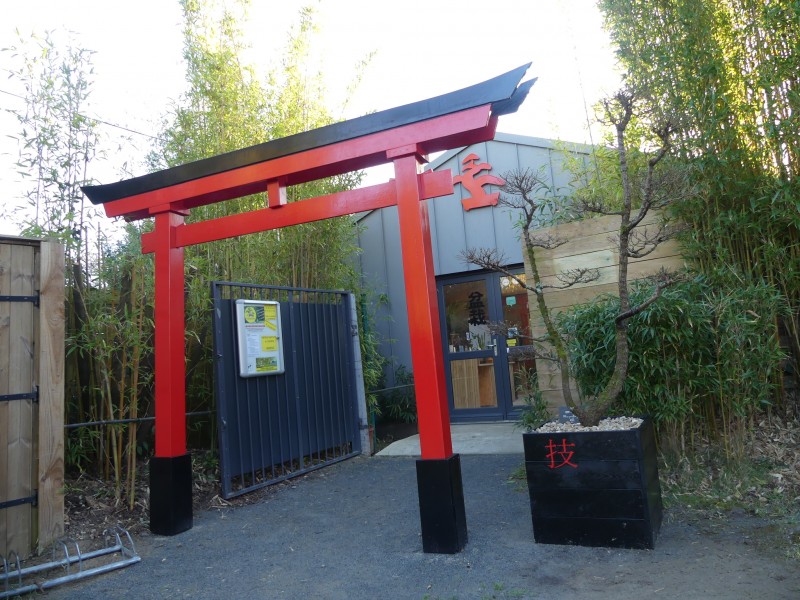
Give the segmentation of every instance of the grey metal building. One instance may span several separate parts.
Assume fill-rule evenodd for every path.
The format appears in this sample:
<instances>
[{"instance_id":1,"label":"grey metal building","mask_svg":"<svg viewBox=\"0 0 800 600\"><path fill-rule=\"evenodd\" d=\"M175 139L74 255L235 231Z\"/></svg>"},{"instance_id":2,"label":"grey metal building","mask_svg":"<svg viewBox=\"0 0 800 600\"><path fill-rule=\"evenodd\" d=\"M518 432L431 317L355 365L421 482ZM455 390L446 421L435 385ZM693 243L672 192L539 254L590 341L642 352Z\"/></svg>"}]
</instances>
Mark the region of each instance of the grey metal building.
<instances>
[{"instance_id":1,"label":"grey metal building","mask_svg":"<svg viewBox=\"0 0 800 600\"><path fill-rule=\"evenodd\" d=\"M515 226L518 216L514 210L489 204L503 174L518 169L539 170L555 189L569 187L572 177L565 165L569 157L587 157L589 147L537 138L498 133L494 140L447 152L432 161L426 168L437 171L450 170L454 176L454 194L429 201L431 234L451 416L452 421L513 419L523 403L516 390L526 370L535 369L534 361L524 359L520 351L525 339L515 334L527 329L529 321L527 292L510 278L481 270L463 260L461 254L469 248L496 248L505 254L507 265L523 273L522 246ZM363 281L372 294L376 315L375 324L380 336L380 352L387 360L386 384L392 385L398 366L411 372L411 357L396 206L363 214L359 220L358 242L362 250L359 260ZM511 325L506 335L494 335L488 323L502 320Z\"/></svg>"}]
</instances>

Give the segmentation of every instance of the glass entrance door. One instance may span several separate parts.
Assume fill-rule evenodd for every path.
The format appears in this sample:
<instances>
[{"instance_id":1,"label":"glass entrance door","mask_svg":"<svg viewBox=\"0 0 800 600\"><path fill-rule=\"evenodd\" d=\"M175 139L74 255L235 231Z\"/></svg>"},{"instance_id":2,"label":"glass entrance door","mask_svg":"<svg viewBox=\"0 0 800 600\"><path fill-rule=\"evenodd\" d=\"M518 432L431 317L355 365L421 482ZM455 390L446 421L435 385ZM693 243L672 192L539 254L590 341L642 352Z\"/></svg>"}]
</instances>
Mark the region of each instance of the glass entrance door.
<instances>
[{"instance_id":1,"label":"glass entrance door","mask_svg":"<svg viewBox=\"0 0 800 600\"><path fill-rule=\"evenodd\" d=\"M495 304L490 297L486 278L443 284L445 332L445 362L449 377L449 392L451 407L454 411L464 411L494 414L498 412L498 394L494 363L499 356L497 349L497 334L493 332L490 323L498 320Z\"/></svg>"},{"instance_id":2,"label":"glass entrance door","mask_svg":"<svg viewBox=\"0 0 800 600\"><path fill-rule=\"evenodd\" d=\"M524 403L525 376L535 373L535 363L525 352L529 320L526 290L511 278L491 273L450 278L439 283L440 312L442 316L442 331L451 415L453 420L506 419L514 417Z\"/></svg>"}]
</instances>

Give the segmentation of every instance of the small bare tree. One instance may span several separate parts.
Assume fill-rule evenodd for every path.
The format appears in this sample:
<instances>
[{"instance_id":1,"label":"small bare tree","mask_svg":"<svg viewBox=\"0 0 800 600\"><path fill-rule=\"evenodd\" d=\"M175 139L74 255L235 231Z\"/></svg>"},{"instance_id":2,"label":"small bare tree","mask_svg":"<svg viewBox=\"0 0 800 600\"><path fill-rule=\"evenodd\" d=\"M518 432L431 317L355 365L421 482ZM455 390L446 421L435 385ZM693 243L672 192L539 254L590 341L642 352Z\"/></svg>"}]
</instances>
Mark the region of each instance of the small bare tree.
<instances>
[{"instance_id":1,"label":"small bare tree","mask_svg":"<svg viewBox=\"0 0 800 600\"><path fill-rule=\"evenodd\" d=\"M543 179L529 170L515 171L504 175L506 182L500 204L518 210L521 216L519 225L531 271L530 281L523 281L505 268L506 258L496 250L470 249L462 255L466 261L491 270L502 272L533 293L546 330L545 338L533 342L547 342L553 349L554 356L538 353L540 357L553 359L559 362L565 404L577 415L583 425L596 425L616 401L623 389L630 360L628 330L630 319L641 312L658 299L666 288L677 281L676 274L662 270L650 278L654 284L652 295L637 305L631 305L629 266L631 260L645 257L677 233L678 228L665 222L643 224L650 211L663 208L691 191L685 173L677 167L659 168L670 149L670 141L676 130L675 122L669 118L650 126L654 147L642 151L647 161L641 173L630 168L627 141L629 127L635 120L639 106L636 95L626 88L602 103L605 123L613 127L621 197L615 200L584 190L570 198L569 209L580 217L602 215L619 217L619 232L612 240L619 254L617 291L620 303L619 311L614 321L615 337L615 358L614 369L601 393L589 398L576 398L570 385L571 371L567 341L559 331L545 300L545 289L562 289L597 280L598 272L594 269L577 269L557 274L558 285L544 285L536 260L538 249L553 249L567 242L547 232L535 232L543 202L552 197L551 190Z\"/></svg>"},{"instance_id":2,"label":"small bare tree","mask_svg":"<svg viewBox=\"0 0 800 600\"><path fill-rule=\"evenodd\" d=\"M596 397L590 399L574 410L584 425L595 425L617 400L623 389L630 361L630 350L628 332L630 319L644 310L658 299L665 289L677 281L677 275L663 269L651 277L653 289L649 297L635 305L631 305L629 273L629 261L647 256L663 243L676 235L678 228L663 220L656 224L644 226L643 222L651 211L662 209L685 193L689 188L684 172L678 168L658 168L669 152L677 124L672 118L663 118L649 127L656 146L645 152L647 162L642 177L635 177L630 169L626 135L639 107L636 94L631 89L624 89L602 103L605 121L614 131L622 197L621 206L613 207L603 198L584 197L577 208L581 214L615 215L619 217L619 232L614 240L619 257L617 291L619 299L619 311L614 321L615 337L615 357L614 370L605 386ZM638 209L633 203L638 196Z\"/></svg>"},{"instance_id":3,"label":"small bare tree","mask_svg":"<svg viewBox=\"0 0 800 600\"><path fill-rule=\"evenodd\" d=\"M521 233L530 268L530 278L519 276L507 268L507 260L503 253L495 248L468 249L462 256L463 260L486 269L502 273L533 294L545 328L545 335L538 338L529 335L533 354L538 358L557 361L560 368L565 404L570 407L576 406L570 385L571 370L567 343L558 330L545 299L545 289L564 289L580 283L586 283L596 280L599 275L596 269L577 269L557 274L558 284L544 284L537 263L537 249L551 250L563 245L567 240L553 236L550 232L536 232L543 207L547 204L551 204L554 198L548 185L541 174L528 169L520 169L503 174L505 182L498 204L515 210L520 216L517 226Z\"/></svg>"}]
</instances>

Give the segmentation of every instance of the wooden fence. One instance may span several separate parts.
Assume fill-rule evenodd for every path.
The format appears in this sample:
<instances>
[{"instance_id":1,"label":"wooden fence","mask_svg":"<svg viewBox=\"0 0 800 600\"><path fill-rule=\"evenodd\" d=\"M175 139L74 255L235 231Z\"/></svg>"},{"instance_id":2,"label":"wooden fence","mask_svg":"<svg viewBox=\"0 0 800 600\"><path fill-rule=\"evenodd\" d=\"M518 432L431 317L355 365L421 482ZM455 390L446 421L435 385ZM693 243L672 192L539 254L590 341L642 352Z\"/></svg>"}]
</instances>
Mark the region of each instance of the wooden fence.
<instances>
[{"instance_id":1,"label":"wooden fence","mask_svg":"<svg viewBox=\"0 0 800 600\"><path fill-rule=\"evenodd\" d=\"M0 555L7 556L12 550L22 558L43 549L64 532L64 507L63 490L64 466L64 248L58 243L2 236L0 240Z\"/></svg>"},{"instance_id":2,"label":"wooden fence","mask_svg":"<svg viewBox=\"0 0 800 600\"><path fill-rule=\"evenodd\" d=\"M618 233L619 216L604 216L596 218L559 225L540 231L567 242L552 250L536 250L536 262L544 285L559 285L558 274L577 268L593 268L598 270L599 278L591 283L577 284L567 289L545 289L545 300L552 314L578 304L587 303L602 294L616 293L617 287L619 258L612 238ZM629 264L629 280L635 280L655 273L660 269L676 270L685 266L678 243L673 240L661 245L652 253L644 258L631 260ZM556 413L559 406L564 405L560 372L557 362L546 360L537 360L537 373L540 389L551 410ZM534 294L529 292L532 335L536 337L544 336L545 332ZM661 218L653 212L643 222L642 227ZM523 252L527 277L532 278L525 251Z\"/></svg>"}]
</instances>

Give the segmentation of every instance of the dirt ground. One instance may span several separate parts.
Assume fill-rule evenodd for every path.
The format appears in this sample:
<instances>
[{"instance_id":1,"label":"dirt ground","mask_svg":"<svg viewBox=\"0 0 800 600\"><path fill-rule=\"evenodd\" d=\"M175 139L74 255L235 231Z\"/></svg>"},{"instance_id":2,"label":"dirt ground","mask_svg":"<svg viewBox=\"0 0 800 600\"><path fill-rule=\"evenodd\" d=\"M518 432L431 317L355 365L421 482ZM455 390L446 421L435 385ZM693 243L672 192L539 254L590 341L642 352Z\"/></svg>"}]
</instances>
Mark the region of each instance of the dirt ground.
<instances>
[{"instance_id":1,"label":"dirt ground","mask_svg":"<svg viewBox=\"0 0 800 600\"><path fill-rule=\"evenodd\" d=\"M125 498L116 501L113 492L113 486L108 482L85 473L67 473L65 480L65 536L80 541L100 540L105 529L119 524L132 535L149 534L148 526L149 520L148 505L149 491L147 464L139 466L133 505ZM228 500L221 498L220 475L216 459L207 452L193 452L193 509L195 513L207 510L222 510L261 502L266 497L279 491L286 483L279 484ZM375 451L380 450L394 441L418 433L416 422L381 425Z\"/></svg>"},{"instance_id":2,"label":"dirt ground","mask_svg":"<svg viewBox=\"0 0 800 600\"><path fill-rule=\"evenodd\" d=\"M783 553L800 558L800 419L772 417L758 422L747 452L748 456L769 466L760 478L755 478L745 486L737 473L729 473L707 456L708 445L697 453L703 458L702 473L696 464L660 465L660 473L665 501L673 518L682 518L691 521L717 523L744 515L771 518L776 522L781 522L790 533L781 544ZM144 464L139 470L134 504L131 509L127 499L115 500L112 486L106 481L84 474L67 476L65 488L65 535L77 540L101 539L104 529L119 524L133 535L148 535L148 469ZM195 514L208 510L225 510L262 502L294 482L282 483L229 500L221 498L218 464L207 452L193 454L193 506ZM416 432L416 426L404 424L395 430L384 430L385 438L377 441L379 448L399 438Z\"/></svg>"},{"instance_id":3,"label":"dirt ground","mask_svg":"<svg viewBox=\"0 0 800 600\"><path fill-rule=\"evenodd\" d=\"M65 488L65 536L80 541L102 540L104 529L119 525L128 531L132 536L149 535L149 476L146 465L139 468L136 486L136 492L132 507L127 498L115 499L112 485L103 480L85 473L66 477ZM285 484L277 484L227 501L221 497L218 468L201 466L208 461L193 460L193 510L195 514L208 510L225 510L261 502L265 497L277 493Z\"/></svg>"},{"instance_id":4,"label":"dirt ground","mask_svg":"<svg viewBox=\"0 0 800 600\"><path fill-rule=\"evenodd\" d=\"M134 509L114 500L107 483L84 475L69 479L65 488L66 533L88 550L102 546L103 529L119 524L130 532L143 560L136 566L47 592L53 598L128 598L125 590L136 589L138 598L184 597L217 598L219 581L229 584L231 597L300 598L419 598L425 600L485 598L703 598L760 598L797 600L800 591L800 425L774 419L760 424L748 455L767 466L745 486L744 480L713 463L675 466L660 473L666 509L664 526L654 552L534 545L524 482L513 477L522 464L522 455L466 456L462 458L470 540L464 552L452 556L426 555L421 552L413 459L358 458L228 501L221 498L216 467L204 454L196 456L194 482L195 525L191 531L169 538L151 535L148 528L146 466L141 470ZM368 583L358 592L347 582L363 578ZM228 566L216 579L212 575L220 563ZM159 580L159 587L148 588L150 580Z\"/></svg>"},{"instance_id":5,"label":"dirt ground","mask_svg":"<svg viewBox=\"0 0 800 600\"><path fill-rule=\"evenodd\" d=\"M617 600L638 600L642 598L795 600L800 597L798 558L787 555L788 521L755 515L746 511L667 507L663 528L653 551L553 546L533 543L528 497L522 483L509 478L523 459L517 455L477 455L461 457L469 537L465 550L455 555L425 555L421 548L414 458L405 457L353 458L271 489L247 505L223 506L212 495L208 501L216 508L196 512L193 529L173 537L153 536L142 525L133 537L142 562L127 568L48 591L47 598L115 599L202 598L261 598L370 600L374 598L436 600L535 598L551 600L610 598Z\"/></svg>"}]
</instances>

